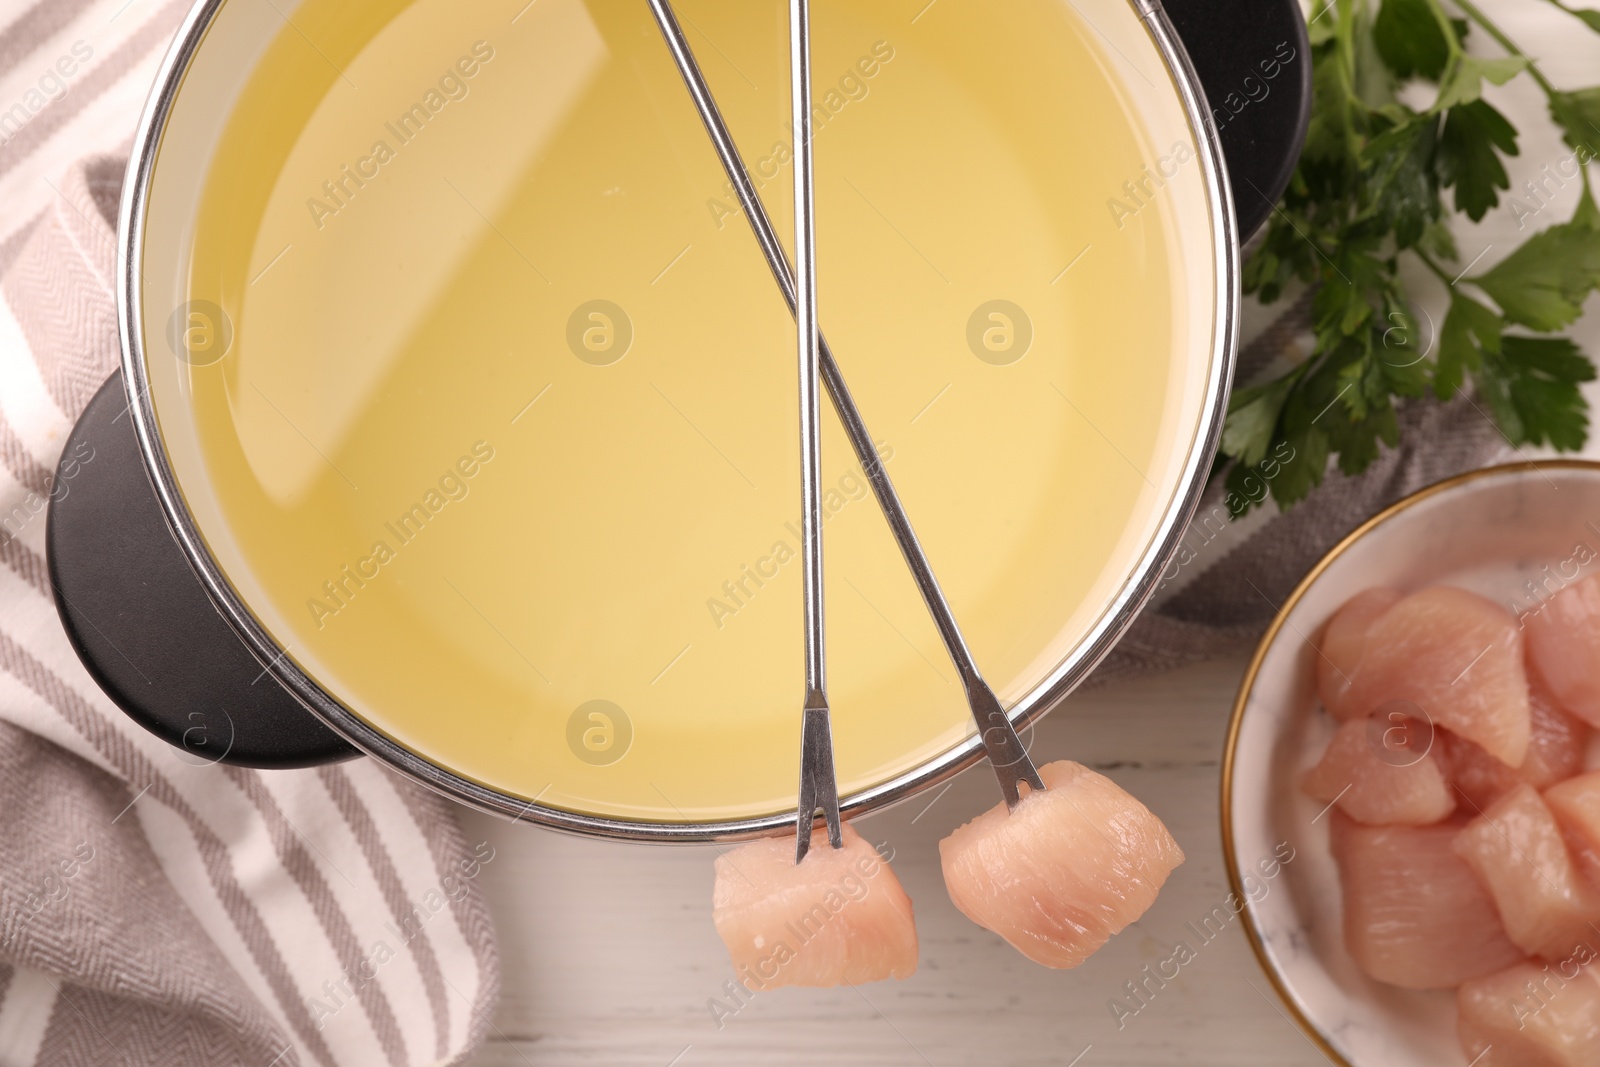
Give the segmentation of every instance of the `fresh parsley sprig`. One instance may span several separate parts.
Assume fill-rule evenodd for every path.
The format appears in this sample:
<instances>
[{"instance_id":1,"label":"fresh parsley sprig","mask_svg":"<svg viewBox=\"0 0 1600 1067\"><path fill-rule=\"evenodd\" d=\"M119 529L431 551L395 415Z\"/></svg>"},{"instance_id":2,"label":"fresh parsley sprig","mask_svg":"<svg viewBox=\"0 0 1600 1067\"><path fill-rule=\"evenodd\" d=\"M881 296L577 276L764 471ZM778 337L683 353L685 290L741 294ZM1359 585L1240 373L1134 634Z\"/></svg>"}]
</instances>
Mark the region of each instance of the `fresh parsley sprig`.
<instances>
[{"instance_id":1,"label":"fresh parsley sprig","mask_svg":"<svg viewBox=\"0 0 1600 1067\"><path fill-rule=\"evenodd\" d=\"M1243 288L1271 304L1296 279L1316 287L1311 310L1315 342L1308 357L1277 379L1235 391L1221 442L1232 507L1240 514L1262 498L1245 490L1267 456L1295 458L1275 464L1267 482L1278 505L1288 507L1320 484L1331 456L1347 475L1361 472L1400 437L1395 405L1472 390L1509 442L1576 450L1586 441L1590 419L1578 385L1596 378L1594 365L1571 340L1556 334L1577 320L1587 296L1600 287L1600 220L1587 167L1600 145L1600 86L1564 92L1471 0L1404 0L1330 0L1311 20L1314 102L1305 152L1259 248L1244 267ZM1480 222L1512 186L1503 160L1518 154L1518 130L1482 96L1485 82L1499 86L1523 74L1537 82L1575 160L1583 189L1575 217L1538 232L1489 270L1462 269L1446 220L1455 213ZM1398 268L1403 255L1413 255L1446 285L1451 304L1434 343L1424 343ZM1506 55L1486 59L1467 54L1463 43L1474 25L1494 40ZM1421 111L1399 100L1399 89L1413 82L1437 86L1432 105ZM1548 1L1600 33L1600 12Z\"/></svg>"}]
</instances>

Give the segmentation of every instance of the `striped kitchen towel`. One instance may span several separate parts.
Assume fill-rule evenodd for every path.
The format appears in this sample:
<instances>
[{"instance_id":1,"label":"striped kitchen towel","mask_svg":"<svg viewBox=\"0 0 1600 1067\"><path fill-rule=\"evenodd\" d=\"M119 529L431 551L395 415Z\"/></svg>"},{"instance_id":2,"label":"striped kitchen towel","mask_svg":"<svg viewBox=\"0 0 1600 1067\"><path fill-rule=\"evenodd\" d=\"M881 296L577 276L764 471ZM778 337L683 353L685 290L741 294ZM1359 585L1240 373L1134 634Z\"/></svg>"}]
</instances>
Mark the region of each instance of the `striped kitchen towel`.
<instances>
[{"instance_id":1,"label":"striped kitchen towel","mask_svg":"<svg viewBox=\"0 0 1600 1067\"><path fill-rule=\"evenodd\" d=\"M226 1067L390 1067L461 1062L482 1040L498 990L498 956L479 876L495 860L492 848L465 839L448 803L362 760L320 770L257 772L207 765L143 732L103 697L74 655L55 616L44 558L45 509L61 444L76 415L116 365L118 344L112 294L117 195L129 139L159 59L189 0L0 0L0 1067Z\"/></svg>"}]
</instances>

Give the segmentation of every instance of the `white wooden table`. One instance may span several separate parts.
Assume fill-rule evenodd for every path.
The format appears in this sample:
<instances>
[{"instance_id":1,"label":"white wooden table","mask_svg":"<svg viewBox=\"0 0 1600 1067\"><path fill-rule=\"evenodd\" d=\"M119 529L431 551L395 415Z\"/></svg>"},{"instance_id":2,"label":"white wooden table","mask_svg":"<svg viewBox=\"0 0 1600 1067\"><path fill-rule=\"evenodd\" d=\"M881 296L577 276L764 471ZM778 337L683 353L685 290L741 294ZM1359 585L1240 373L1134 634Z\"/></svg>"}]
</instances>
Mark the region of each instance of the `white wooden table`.
<instances>
[{"instance_id":1,"label":"white wooden table","mask_svg":"<svg viewBox=\"0 0 1600 1067\"><path fill-rule=\"evenodd\" d=\"M1167 1064L1296 1067L1325 1061L1281 1012L1236 922L1204 947L1188 929L1228 899L1218 828L1219 760L1232 699L1246 659L1242 656L1076 696L1040 724L1033 751L1040 763L1069 756L1102 771L1146 802L1168 825L1188 855L1148 914L1076 971L1053 972L1034 965L955 911L939 874L937 841L954 826L998 801L992 773L982 765L960 776L941 797L937 790L857 823L866 837L893 846L895 869L915 903L923 957L912 979L838 991L778 989L757 995L719 1029L708 1006L734 974L710 920L713 850L589 842L470 814L465 821L471 841L490 840L499 853L483 877L501 937L504 993L485 1049L469 1067L777 1065L977 1065L1007 1067L1082 1066ZM1148 965L1169 956L1180 938L1200 956L1120 1030L1107 1004Z\"/></svg>"}]
</instances>

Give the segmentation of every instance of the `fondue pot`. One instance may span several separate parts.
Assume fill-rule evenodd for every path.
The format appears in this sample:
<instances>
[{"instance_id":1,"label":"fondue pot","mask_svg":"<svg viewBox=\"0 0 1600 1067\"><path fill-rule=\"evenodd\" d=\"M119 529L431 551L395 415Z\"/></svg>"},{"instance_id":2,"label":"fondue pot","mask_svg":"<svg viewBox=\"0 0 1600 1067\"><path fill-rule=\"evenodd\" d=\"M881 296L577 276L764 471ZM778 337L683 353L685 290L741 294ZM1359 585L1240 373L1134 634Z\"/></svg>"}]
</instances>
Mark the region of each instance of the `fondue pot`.
<instances>
[{"instance_id":1,"label":"fondue pot","mask_svg":"<svg viewBox=\"0 0 1600 1067\"><path fill-rule=\"evenodd\" d=\"M636 840L732 840L792 824L799 632L791 414L793 328L642 0L544 0L524 7L453 0L203 0L189 15L163 65L137 134L122 196L118 298L123 362L74 427L50 513L47 551L60 615L79 656L108 697L191 762L301 768L365 754L469 806L563 830ZM1019 730L1060 702L1113 647L1170 562L1214 460L1237 345L1240 243L1268 217L1291 176L1308 123L1311 77L1304 16L1290 0L1029 0L996 8L960 0L817 1L815 14L821 319L951 604ZM899 801L981 759L982 746L860 471L838 438L823 441L838 771L846 816ZM786 149L781 5L681 0L682 17L749 167L780 217Z\"/></svg>"}]
</instances>

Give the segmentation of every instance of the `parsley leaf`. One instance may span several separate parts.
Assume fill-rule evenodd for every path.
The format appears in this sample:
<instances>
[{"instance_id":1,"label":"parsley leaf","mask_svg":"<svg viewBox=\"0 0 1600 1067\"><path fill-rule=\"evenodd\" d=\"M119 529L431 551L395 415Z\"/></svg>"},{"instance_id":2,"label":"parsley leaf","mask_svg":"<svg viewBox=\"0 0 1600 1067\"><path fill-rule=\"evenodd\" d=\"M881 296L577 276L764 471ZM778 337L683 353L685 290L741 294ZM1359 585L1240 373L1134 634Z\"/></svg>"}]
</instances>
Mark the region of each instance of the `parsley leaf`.
<instances>
[{"instance_id":1,"label":"parsley leaf","mask_svg":"<svg viewBox=\"0 0 1600 1067\"><path fill-rule=\"evenodd\" d=\"M1441 399L1448 399L1463 386L1467 372L1476 373L1483 369L1485 353L1496 354L1501 350L1503 321L1493 310L1453 289L1450 307L1440 332L1438 361L1434 379L1435 395Z\"/></svg>"},{"instance_id":2,"label":"parsley leaf","mask_svg":"<svg viewBox=\"0 0 1600 1067\"><path fill-rule=\"evenodd\" d=\"M1361 419L1332 419L1326 431L1330 447L1338 456L1338 467L1347 475L1357 474L1377 459L1380 453L1380 443L1393 448L1399 442L1398 420L1393 405L1387 404Z\"/></svg>"},{"instance_id":3,"label":"parsley leaf","mask_svg":"<svg viewBox=\"0 0 1600 1067\"><path fill-rule=\"evenodd\" d=\"M1502 114L1482 99L1448 109L1438 145L1437 167L1440 186L1455 188L1455 208L1476 223L1499 203L1498 189L1510 190L1510 179L1499 155L1515 156L1519 154L1516 130Z\"/></svg>"},{"instance_id":4,"label":"parsley leaf","mask_svg":"<svg viewBox=\"0 0 1600 1067\"><path fill-rule=\"evenodd\" d=\"M1236 390L1230 400L1229 415L1224 427L1222 449L1227 455L1237 458L1242 466L1254 466L1264 459L1271 444L1284 403L1296 377L1292 375L1257 388Z\"/></svg>"},{"instance_id":5,"label":"parsley leaf","mask_svg":"<svg viewBox=\"0 0 1600 1067\"><path fill-rule=\"evenodd\" d=\"M1371 161L1371 182L1374 199L1373 213L1394 236L1398 247L1405 248L1417 243L1430 223L1439 217L1438 177L1434 167L1439 125L1437 118L1425 114L1398 125L1374 138L1367 146L1365 157Z\"/></svg>"},{"instance_id":6,"label":"parsley leaf","mask_svg":"<svg viewBox=\"0 0 1600 1067\"><path fill-rule=\"evenodd\" d=\"M1504 381L1501 387L1487 391L1503 429L1514 444L1540 445L1547 442L1559 450L1577 450L1584 445L1590 420L1578 384L1595 380L1595 367L1572 340L1563 337L1547 338L1507 335L1502 338L1500 354L1487 355L1485 369Z\"/></svg>"},{"instance_id":7,"label":"parsley leaf","mask_svg":"<svg viewBox=\"0 0 1600 1067\"><path fill-rule=\"evenodd\" d=\"M1403 80L1417 76L1436 82L1443 74L1450 56L1450 46L1427 0L1384 0L1373 25L1373 36L1378 53L1395 76Z\"/></svg>"},{"instance_id":8,"label":"parsley leaf","mask_svg":"<svg viewBox=\"0 0 1600 1067\"><path fill-rule=\"evenodd\" d=\"M1516 56L1487 59L1459 54L1441 84L1440 94L1434 106L1434 110L1442 110L1475 101L1482 96L1482 82L1486 79L1496 85L1503 85L1516 75L1528 69L1527 58Z\"/></svg>"},{"instance_id":9,"label":"parsley leaf","mask_svg":"<svg viewBox=\"0 0 1600 1067\"><path fill-rule=\"evenodd\" d=\"M1354 98L1349 69L1338 61L1317 58L1336 53L1340 47L1339 41L1331 41L1321 47L1313 46L1313 105L1302 159L1312 163L1332 166L1346 172L1352 171L1359 154L1363 136L1364 109Z\"/></svg>"},{"instance_id":10,"label":"parsley leaf","mask_svg":"<svg viewBox=\"0 0 1600 1067\"><path fill-rule=\"evenodd\" d=\"M1503 433L1514 446L1549 444L1560 450L1581 449L1587 436L1588 416L1578 385L1595 379L1595 368L1570 339L1502 334L1502 319L1486 306L1455 292L1441 333L1439 364L1434 390L1443 399L1461 387L1465 371L1471 373L1479 395L1486 401Z\"/></svg>"},{"instance_id":11,"label":"parsley leaf","mask_svg":"<svg viewBox=\"0 0 1600 1067\"><path fill-rule=\"evenodd\" d=\"M1600 242L1591 228L1576 221L1550 227L1534 235L1489 271L1472 279L1473 283L1495 300L1507 321L1545 332L1559 330L1576 320L1589 293L1600 284Z\"/></svg>"},{"instance_id":12,"label":"parsley leaf","mask_svg":"<svg viewBox=\"0 0 1600 1067\"><path fill-rule=\"evenodd\" d=\"M1593 158L1595 138L1600 135L1600 85L1573 92L1555 92L1550 99L1551 115L1564 132L1566 143L1575 149L1586 149Z\"/></svg>"}]
</instances>

